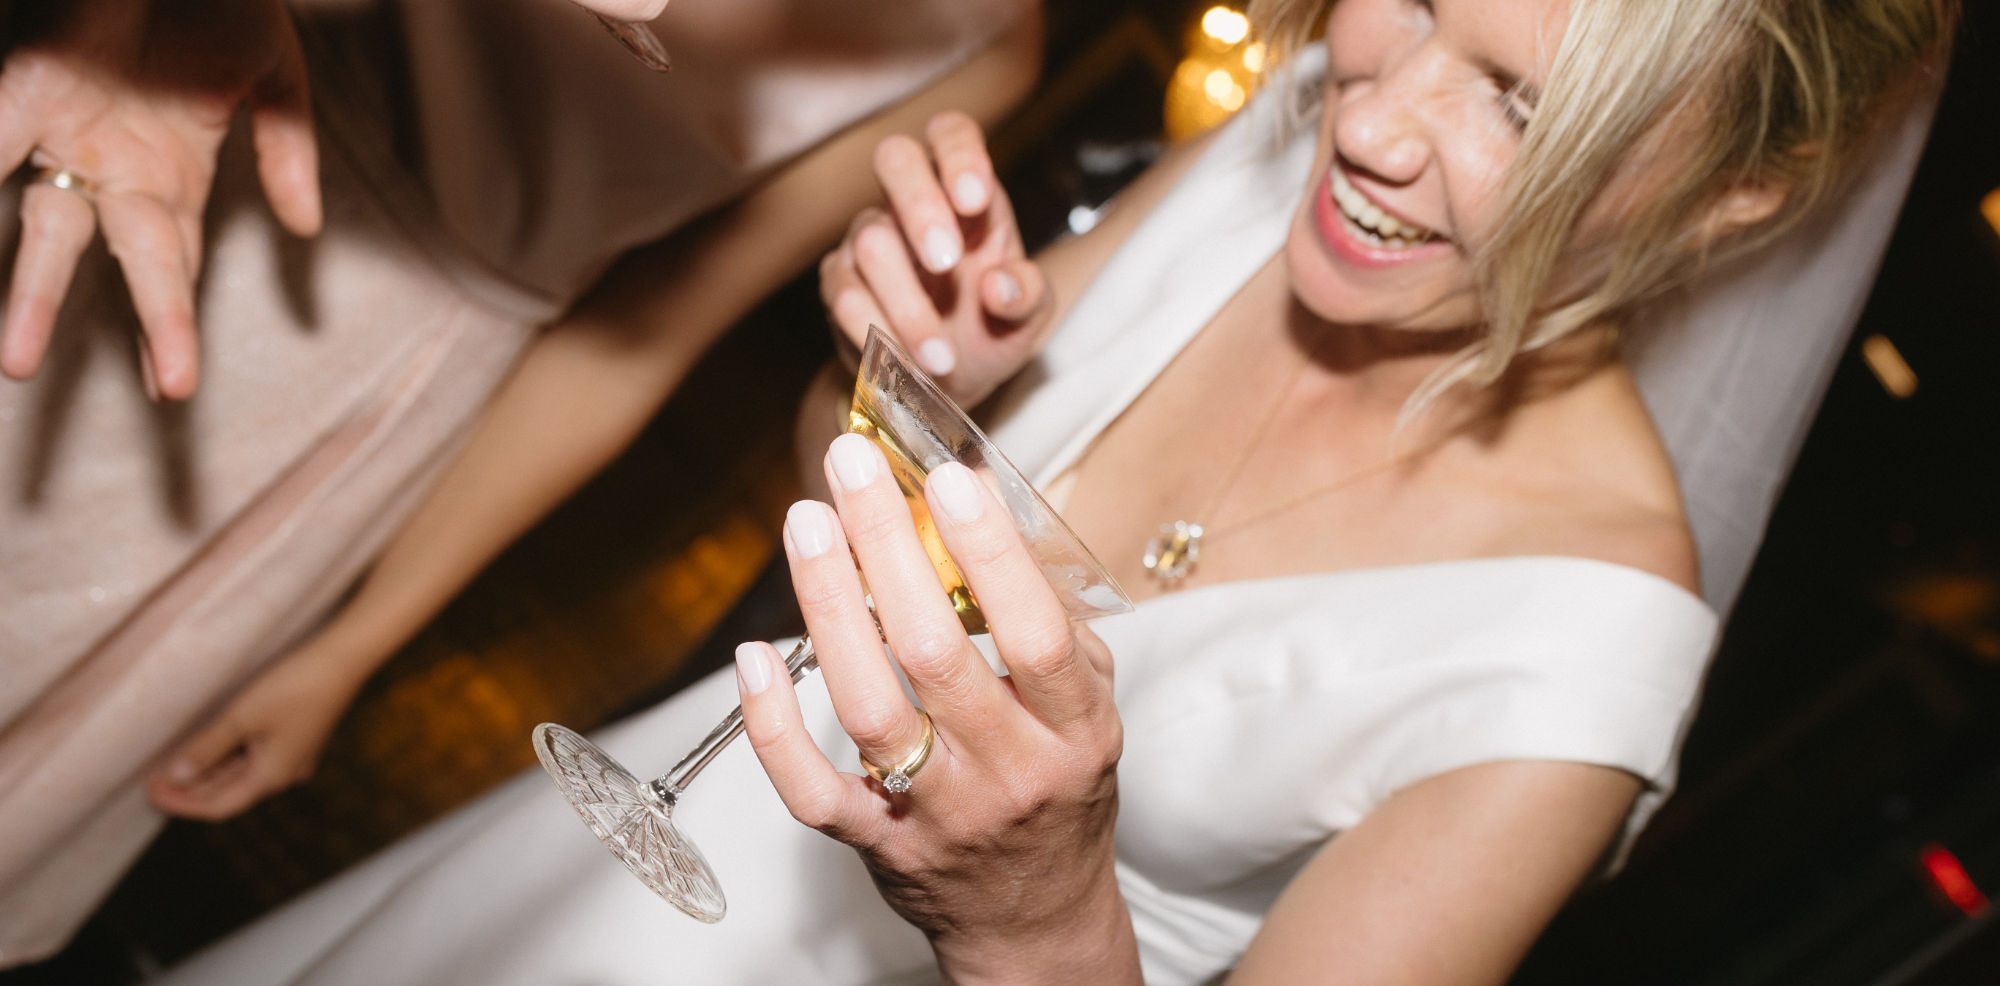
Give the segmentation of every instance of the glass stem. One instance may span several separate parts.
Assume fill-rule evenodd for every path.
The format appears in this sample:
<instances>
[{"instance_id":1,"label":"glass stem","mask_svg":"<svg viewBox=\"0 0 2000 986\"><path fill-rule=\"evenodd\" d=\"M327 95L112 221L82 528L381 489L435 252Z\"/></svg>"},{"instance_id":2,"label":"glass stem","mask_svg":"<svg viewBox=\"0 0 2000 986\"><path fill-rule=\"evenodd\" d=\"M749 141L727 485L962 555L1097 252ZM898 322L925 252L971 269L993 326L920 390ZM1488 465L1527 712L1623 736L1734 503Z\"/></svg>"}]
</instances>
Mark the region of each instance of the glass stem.
<instances>
[{"instance_id":1,"label":"glass stem","mask_svg":"<svg viewBox=\"0 0 2000 986\"><path fill-rule=\"evenodd\" d=\"M679 795L707 765L744 731L743 709L739 704L698 745L670 770L647 784L654 794L670 806L676 803ZM817 668L818 663L809 637L803 637L786 659L786 668L793 683L797 683Z\"/></svg>"}]
</instances>

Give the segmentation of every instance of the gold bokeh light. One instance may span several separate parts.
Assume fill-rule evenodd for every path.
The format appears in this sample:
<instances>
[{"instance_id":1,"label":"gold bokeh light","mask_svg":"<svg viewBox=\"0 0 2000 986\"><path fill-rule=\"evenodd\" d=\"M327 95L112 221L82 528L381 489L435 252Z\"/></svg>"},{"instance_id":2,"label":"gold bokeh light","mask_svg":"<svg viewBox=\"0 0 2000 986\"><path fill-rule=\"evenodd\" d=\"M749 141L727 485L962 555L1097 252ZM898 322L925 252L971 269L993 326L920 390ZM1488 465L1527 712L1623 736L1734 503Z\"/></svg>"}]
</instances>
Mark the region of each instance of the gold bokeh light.
<instances>
[{"instance_id":1,"label":"gold bokeh light","mask_svg":"<svg viewBox=\"0 0 2000 986\"><path fill-rule=\"evenodd\" d=\"M1266 65L1267 49L1263 43L1250 41L1255 31L1247 16L1229 6L1210 7L1188 33L1184 55L1169 81L1164 111L1168 139L1176 141L1195 136L1221 123L1246 103Z\"/></svg>"}]
</instances>

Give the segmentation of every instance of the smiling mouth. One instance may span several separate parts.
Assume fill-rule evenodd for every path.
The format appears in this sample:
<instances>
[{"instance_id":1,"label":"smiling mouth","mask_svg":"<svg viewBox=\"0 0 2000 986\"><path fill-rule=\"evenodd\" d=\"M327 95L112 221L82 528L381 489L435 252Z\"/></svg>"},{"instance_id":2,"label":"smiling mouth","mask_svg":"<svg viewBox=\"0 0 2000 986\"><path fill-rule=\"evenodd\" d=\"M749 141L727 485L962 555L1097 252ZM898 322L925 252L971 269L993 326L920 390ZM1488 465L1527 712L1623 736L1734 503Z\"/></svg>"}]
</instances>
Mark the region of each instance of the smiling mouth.
<instances>
[{"instance_id":1,"label":"smiling mouth","mask_svg":"<svg viewBox=\"0 0 2000 986\"><path fill-rule=\"evenodd\" d=\"M1342 168L1335 166L1331 171L1330 189L1333 202L1340 214L1364 241L1386 249L1406 249L1444 239L1440 233L1404 221L1386 213L1349 182Z\"/></svg>"}]
</instances>

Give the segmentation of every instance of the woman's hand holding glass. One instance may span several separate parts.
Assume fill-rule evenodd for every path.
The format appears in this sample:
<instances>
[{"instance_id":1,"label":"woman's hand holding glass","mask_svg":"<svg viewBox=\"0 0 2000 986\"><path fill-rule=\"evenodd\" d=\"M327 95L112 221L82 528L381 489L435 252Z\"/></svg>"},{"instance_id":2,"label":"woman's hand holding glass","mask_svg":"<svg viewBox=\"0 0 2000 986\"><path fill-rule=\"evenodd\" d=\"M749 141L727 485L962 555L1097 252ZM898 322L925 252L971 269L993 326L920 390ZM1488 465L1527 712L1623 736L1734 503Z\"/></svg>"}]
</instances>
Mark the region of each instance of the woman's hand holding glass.
<instances>
[{"instance_id":1,"label":"woman's hand holding glass","mask_svg":"<svg viewBox=\"0 0 2000 986\"><path fill-rule=\"evenodd\" d=\"M947 971L967 981L1048 961L1074 975L1080 962L1136 970L1136 946L1113 872L1113 827L1122 729L1113 701L1111 655L1090 629L1071 621L1002 508L970 469L950 462L932 470L924 493L944 541L977 596L1009 675L995 676L945 596L883 454L857 434L834 441L826 465L838 511L810 500L793 506L784 537L795 585L835 711L867 762L896 765L922 744L924 725L884 652L884 640L934 727L933 747L906 794L893 794L864 775L839 771L812 742L779 654L767 644L745 644L737 656L747 732L777 791L796 819L858 849L891 907L929 935Z\"/></svg>"},{"instance_id":2,"label":"woman's hand holding glass","mask_svg":"<svg viewBox=\"0 0 2000 986\"><path fill-rule=\"evenodd\" d=\"M929 121L922 141L906 136L891 137L878 146L873 161L887 201L887 209L872 208L859 213L842 242L820 262L821 299L835 324L859 348L873 323L890 332L961 406L974 406L1022 367L1047 327L1052 308L1047 280L1038 265L1027 257L1010 202L998 180L978 123L964 113L946 112Z\"/></svg>"}]
</instances>

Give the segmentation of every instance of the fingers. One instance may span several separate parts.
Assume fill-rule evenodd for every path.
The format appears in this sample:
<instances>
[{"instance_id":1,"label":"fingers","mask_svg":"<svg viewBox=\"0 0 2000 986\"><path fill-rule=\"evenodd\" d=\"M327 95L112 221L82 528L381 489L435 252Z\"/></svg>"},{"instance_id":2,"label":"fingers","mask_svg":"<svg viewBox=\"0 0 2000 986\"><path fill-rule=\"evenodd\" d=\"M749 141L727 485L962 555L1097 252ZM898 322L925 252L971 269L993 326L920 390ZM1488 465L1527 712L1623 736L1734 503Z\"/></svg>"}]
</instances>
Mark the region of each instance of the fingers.
<instances>
[{"instance_id":1,"label":"fingers","mask_svg":"<svg viewBox=\"0 0 2000 986\"><path fill-rule=\"evenodd\" d=\"M295 32L286 31L285 49L274 68L255 85L250 97L251 122L261 184L279 222L295 235L312 236L322 227L323 213L318 176L318 161L306 65Z\"/></svg>"},{"instance_id":2,"label":"fingers","mask_svg":"<svg viewBox=\"0 0 2000 986\"><path fill-rule=\"evenodd\" d=\"M933 376L948 376L956 366L955 348L945 337L944 326L930 294L923 285L899 234L885 221L865 225L853 237L856 267L872 298L889 320L901 342Z\"/></svg>"},{"instance_id":3,"label":"fingers","mask_svg":"<svg viewBox=\"0 0 2000 986\"><path fill-rule=\"evenodd\" d=\"M1068 621L1067 614L1021 538L1008 511L969 468L953 461L937 466L929 475L924 491L944 542L978 599L1017 694L1031 713L1044 722L1064 723L1089 717L1107 697L1103 682Z\"/></svg>"},{"instance_id":4,"label":"fingers","mask_svg":"<svg viewBox=\"0 0 2000 986\"><path fill-rule=\"evenodd\" d=\"M193 310L193 258L187 255L186 231L165 206L148 197L136 195L101 196L98 211L107 244L122 269L143 329L142 357L151 372L151 386L159 397L178 400L192 395L198 383L198 351Z\"/></svg>"},{"instance_id":5,"label":"fingers","mask_svg":"<svg viewBox=\"0 0 2000 986\"><path fill-rule=\"evenodd\" d=\"M1045 277L1039 265L1025 258L995 266L984 275L979 286L982 307L995 317L1008 322L1025 322L1041 313L1052 300Z\"/></svg>"},{"instance_id":6,"label":"fingers","mask_svg":"<svg viewBox=\"0 0 2000 986\"><path fill-rule=\"evenodd\" d=\"M902 134L885 139L877 148L874 159L876 173L902 231L926 270L941 275L955 267L964 254L964 244L959 227L959 218L945 195L926 149L914 139Z\"/></svg>"},{"instance_id":7,"label":"fingers","mask_svg":"<svg viewBox=\"0 0 2000 986\"><path fill-rule=\"evenodd\" d=\"M45 355L57 314L70 285L78 259L95 234L97 218L87 199L72 192L33 182L24 189L22 199L22 230L6 312L4 335L0 337L0 372L14 379L27 379L36 371Z\"/></svg>"},{"instance_id":8,"label":"fingers","mask_svg":"<svg viewBox=\"0 0 2000 986\"><path fill-rule=\"evenodd\" d=\"M815 501L800 501L789 510L783 536L794 584L837 716L864 755L880 763L884 757L893 760L920 740L921 724L884 652L879 632L868 611L865 590L845 548L847 543L833 509Z\"/></svg>"},{"instance_id":9,"label":"fingers","mask_svg":"<svg viewBox=\"0 0 2000 986\"><path fill-rule=\"evenodd\" d=\"M820 263L819 277L822 302L831 319L842 334L858 350L864 346L868 330L871 325L893 328L894 324L887 318L859 273L850 239L824 257Z\"/></svg>"},{"instance_id":10,"label":"fingers","mask_svg":"<svg viewBox=\"0 0 2000 986\"><path fill-rule=\"evenodd\" d=\"M959 216L970 217L981 215L993 204L998 193L999 183L986 148L983 132L977 121L963 112L949 111L934 116L928 123L925 132L936 160L937 175L948 195L951 206Z\"/></svg>"},{"instance_id":11,"label":"fingers","mask_svg":"<svg viewBox=\"0 0 2000 986\"><path fill-rule=\"evenodd\" d=\"M881 801L870 792L862 778L837 771L815 743L806 725L794 688L776 649L763 642L742 643L736 651L738 689L742 704L746 735L780 798L797 821L847 842L873 841L868 819L883 817Z\"/></svg>"},{"instance_id":12,"label":"fingers","mask_svg":"<svg viewBox=\"0 0 2000 986\"><path fill-rule=\"evenodd\" d=\"M925 550L912 516L912 506L901 494L879 449L860 435L848 434L835 439L828 451L827 472L848 541L865 575L883 633L919 700L939 721L953 720L964 733L982 734L998 726L1005 690L971 642L940 581L940 573ZM926 509L915 519L919 525L931 523Z\"/></svg>"},{"instance_id":13,"label":"fingers","mask_svg":"<svg viewBox=\"0 0 2000 986\"><path fill-rule=\"evenodd\" d=\"M249 738L233 718L224 715L188 739L155 773L148 784L148 795L157 807L168 813L197 820L216 821L235 816L267 794L286 785L264 776L269 767L269 757L257 757L249 747Z\"/></svg>"}]
</instances>

